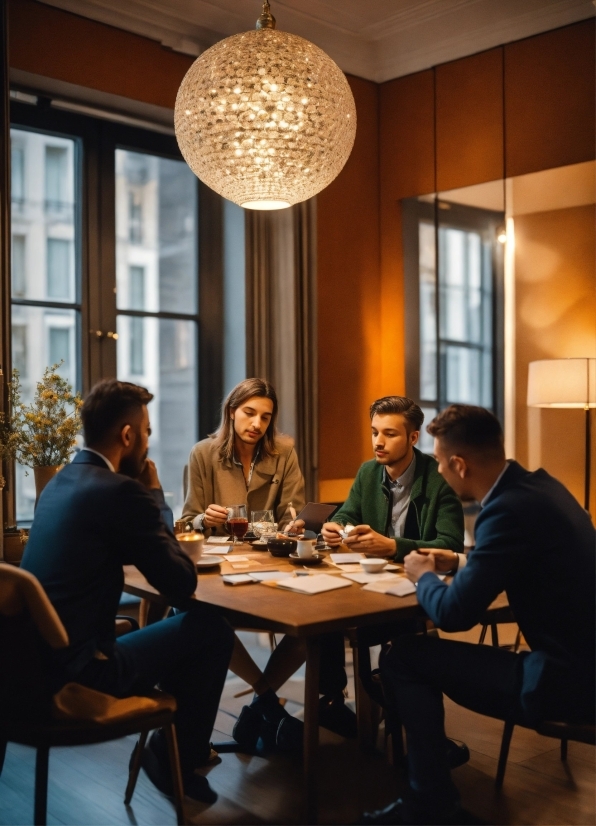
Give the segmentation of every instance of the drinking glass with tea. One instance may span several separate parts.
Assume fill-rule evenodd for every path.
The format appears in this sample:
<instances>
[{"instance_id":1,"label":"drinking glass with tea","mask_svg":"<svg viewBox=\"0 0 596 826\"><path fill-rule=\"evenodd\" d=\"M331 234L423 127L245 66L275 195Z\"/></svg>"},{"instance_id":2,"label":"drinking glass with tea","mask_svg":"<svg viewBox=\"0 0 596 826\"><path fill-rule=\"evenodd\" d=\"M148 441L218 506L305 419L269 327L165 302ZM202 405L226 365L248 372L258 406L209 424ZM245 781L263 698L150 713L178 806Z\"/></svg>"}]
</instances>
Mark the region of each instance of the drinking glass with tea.
<instances>
[{"instance_id":1,"label":"drinking glass with tea","mask_svg":"<svg viewBox=\"0 0 596 826\"><path fill-rule=\"evenodd\" d=\"M226 524L233 538L233 545L241 544L243 538L247 532L248 528L248 521L246 507L245 505L239 505L228 508L228 520Z\"/></svg>"}]
</instances>

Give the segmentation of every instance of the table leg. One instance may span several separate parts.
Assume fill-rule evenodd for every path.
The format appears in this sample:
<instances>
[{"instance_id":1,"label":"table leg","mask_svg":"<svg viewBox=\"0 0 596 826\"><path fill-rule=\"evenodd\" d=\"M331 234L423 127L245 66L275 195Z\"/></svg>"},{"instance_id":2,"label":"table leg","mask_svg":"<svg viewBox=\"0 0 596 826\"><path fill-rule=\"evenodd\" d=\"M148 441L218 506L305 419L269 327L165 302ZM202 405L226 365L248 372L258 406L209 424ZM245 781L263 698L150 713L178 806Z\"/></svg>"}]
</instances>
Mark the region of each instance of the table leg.
<instances>
[{"instance_id":1,"label":"table leg","mask_svg":"<svg viewBox=\"0 0 596 826\"><path fill-rule=\"evenodd\" d=\"M306 641L306 664L305 687L304 716L304 770L306 819L305 824L317 824L317 758L319 734L318 727L319 681L320 653L320 640L316 637L308 637Z\"/></svg>"},{"instance_id":2,"label":"table leg","mask_svg":"<svg viewBox=\"0 0 596 826\"><path fill-rule=\"evenodd\" d=\"M169 606L161 601L153 600L142 598L139 608L139 624L141 628L164 619L168 612Z\"/></svg>"}]
</instances>

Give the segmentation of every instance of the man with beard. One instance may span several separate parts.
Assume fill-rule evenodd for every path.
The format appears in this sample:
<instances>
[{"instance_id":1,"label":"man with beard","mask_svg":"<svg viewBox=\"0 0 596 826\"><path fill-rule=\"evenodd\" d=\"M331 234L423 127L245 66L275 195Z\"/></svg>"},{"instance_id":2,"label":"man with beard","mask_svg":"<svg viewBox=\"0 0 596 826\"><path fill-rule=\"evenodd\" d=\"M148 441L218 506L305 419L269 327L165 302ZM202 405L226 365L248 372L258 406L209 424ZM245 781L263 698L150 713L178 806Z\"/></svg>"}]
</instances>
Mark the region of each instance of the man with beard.
<instances>
[{"instance_id":1,"label":"man with beard","mask_svg":"<svg viewBox=\"0 0 596 826\"><path fill-rule=\"evenodd\" d=\"M69 647L50 653L48 664L55 691L70 680L120 698L145 693L158 684L177 699L176 723L185 794L209 804L217 798L206 779L194 771L210 760L210 738L233 644L233 631L210 607L189 601L197 585L196 569L171 532L172 514L167 508L154 463L147 456L150 427L147 405L153 397L145 388L111 379L97 383L87 397L81 411L86 447L45 487L38 504L22 566L37 577L62 620L69 637ZM120 638L115 639L115 618L122 590L124 564L134 564L170 603L187 611ZM142 765L152 782L165 794L172 794L171 777L163 731L153 732L142 756Z\"/></svg>"}]
</instances>

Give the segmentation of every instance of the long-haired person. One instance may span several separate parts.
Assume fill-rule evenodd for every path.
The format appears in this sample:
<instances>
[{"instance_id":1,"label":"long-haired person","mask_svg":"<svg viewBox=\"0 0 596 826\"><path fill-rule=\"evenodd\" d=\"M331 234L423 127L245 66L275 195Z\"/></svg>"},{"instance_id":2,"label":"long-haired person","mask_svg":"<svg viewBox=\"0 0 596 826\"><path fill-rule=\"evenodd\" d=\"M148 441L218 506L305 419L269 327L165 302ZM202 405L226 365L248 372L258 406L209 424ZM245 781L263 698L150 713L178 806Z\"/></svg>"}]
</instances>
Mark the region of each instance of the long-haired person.
<instances>
[{"instance_id":1,"label":"long-haired person","mask_svg":"<svg viewBox=\"0 0 596 826\"><path fill-rule=\"evenodd\" d=\"M220 426L215 433L197 443L191 450L188 467L188 488L182 518L193 523L194 528L208 534L224 534L228 507L245 504L249 518L252 511L271 509L281 531L291 522L290 504L299 512L304 506L304 484L292 438L277 432L278 401L275 390L266 379L248 378L233 388L224 401ZM234 737L244 748L253 748L261 736L269 747L290 748L300 740L302 724L287 714L274 693L303 662L303 653L296 641L285 637L272 655L263 674L237 638L229 668L254 688L256 696L252 704L244 707L234 730Z\"/></svg>"}]
</instances>

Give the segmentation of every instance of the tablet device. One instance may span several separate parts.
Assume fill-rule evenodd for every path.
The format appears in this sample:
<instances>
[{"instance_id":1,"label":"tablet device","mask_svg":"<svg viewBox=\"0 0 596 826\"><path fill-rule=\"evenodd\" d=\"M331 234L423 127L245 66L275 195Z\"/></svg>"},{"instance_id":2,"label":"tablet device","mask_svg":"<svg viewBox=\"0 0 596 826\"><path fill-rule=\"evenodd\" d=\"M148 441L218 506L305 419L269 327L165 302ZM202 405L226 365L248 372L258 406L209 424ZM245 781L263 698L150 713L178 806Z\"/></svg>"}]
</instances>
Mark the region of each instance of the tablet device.
<instances>
[{"instance_id":1,"label":"tablet device","mask_svg":"<svg viewBox=\"0 0 596 826\"><path fill-rule=\"evenodd\" d=\"M337 508L337 506L323 503L315 503L309 502L296 517L305 521L305 530L312 531L316 534L320 533L323 524L328 520L330 516Z\"/></svg>"}]
</instances>

